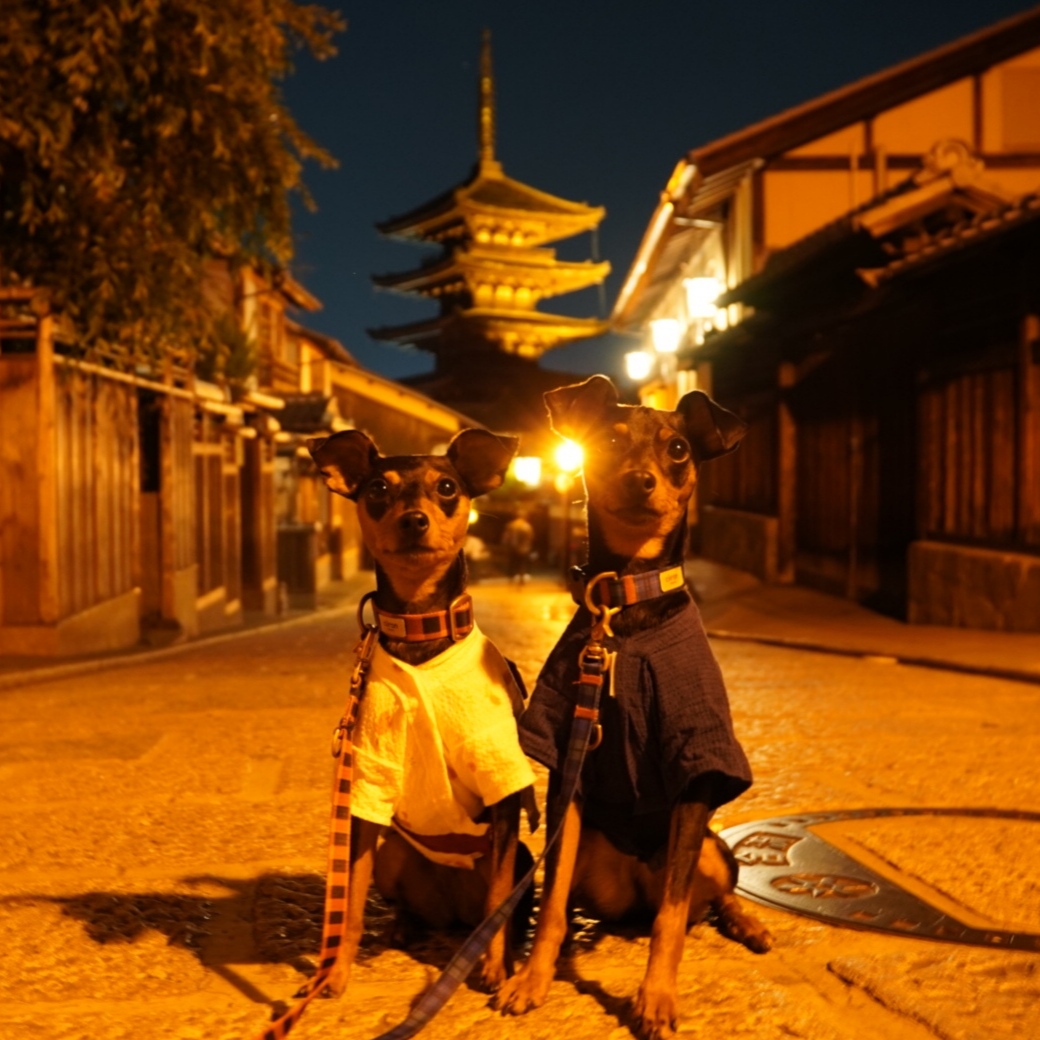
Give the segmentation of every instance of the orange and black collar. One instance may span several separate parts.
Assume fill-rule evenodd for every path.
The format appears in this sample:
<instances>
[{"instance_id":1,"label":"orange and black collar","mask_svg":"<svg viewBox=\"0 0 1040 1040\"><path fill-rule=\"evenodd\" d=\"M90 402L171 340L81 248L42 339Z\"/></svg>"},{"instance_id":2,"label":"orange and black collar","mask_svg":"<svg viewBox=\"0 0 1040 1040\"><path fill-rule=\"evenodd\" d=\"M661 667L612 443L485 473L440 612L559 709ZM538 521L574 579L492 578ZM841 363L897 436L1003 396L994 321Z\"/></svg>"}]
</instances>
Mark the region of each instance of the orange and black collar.
<instances>
[{"instance_id":1,"label":"orange and black collar","mask_svg":"<svg viewBox=\"0 0 1040 1040\"><path fill-rule=\"evenodd\" d=\"M377 625L381 633L391 639L414 643L446 638L451 638L453 642L459 641L471 632L475 625L472 601L468 593L464 593L454 599L448 609L420 614L396 614L385 612L373 606Z\"/></svg>"},{"instance_id":2,"label":"orange and black collar","mask_svg":"<svg viewBox=\"0 0 1040 1040\"><path fill-rule=\"evenodd\" d=\"M600 607L620 608L653 599L685 587L685 576L682 564L668 568L629 575L618 575L614 572L606 572L589 579L582 568L572 568L571 574L573 586L572 593L579 604L584 603L586 590L591 580L593 586L590 591L593 603Z\"/></svg>"}]
</instances>

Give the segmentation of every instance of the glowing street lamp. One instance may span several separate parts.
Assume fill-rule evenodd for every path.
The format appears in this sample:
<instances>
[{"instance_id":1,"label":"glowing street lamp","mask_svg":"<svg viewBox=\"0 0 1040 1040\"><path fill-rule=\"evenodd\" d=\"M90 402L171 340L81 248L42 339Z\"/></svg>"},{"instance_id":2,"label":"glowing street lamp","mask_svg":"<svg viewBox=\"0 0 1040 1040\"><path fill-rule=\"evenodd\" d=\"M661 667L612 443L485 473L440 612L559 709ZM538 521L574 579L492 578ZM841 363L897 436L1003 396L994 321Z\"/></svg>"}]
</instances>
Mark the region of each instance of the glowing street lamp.
<instances>
[{"instance_id":1,"label":"glowing street lamp","mask_svg":"<svg viewBox=\"0 0 1040 1040\"><path fill-rule=\"evenodd\" d=\"M682 338L682 326L677 318L659 318L650 322L651 340L655 351L660 354L676 354Z\"/></svg>"},{"instance_id":2,"label":"glowing street lamp","mask_svg":"<svg viewBox=\"0 0 1040 1040\"><path fill-rule=\"evenodd\" d=\"M720 280L713 276L700 276L683 279L686 293L687 312L692 319L714 319L718 308L715 302L723 290Z\"/></svg>"},{"instance_id":3,"label":"glowing street lamp","mask_svg":"<svg viewBox=\"0 0 1040 1040\"><path fill-rule=\"evenodd\" d=\"M574 441L564 439L556 448L554 458L557 468L564 473L574 473L583 466L584 453L582 447Z\"/></svg>"},{"instance_id":4,"label":"glowing street lamp","mask_svg":"<svg viewBox=\"0 0 1040 1040\"><path fill-rule=\"evenodd\" d=\"M532 488L538 487L541 480L542 459L537 456L518 456L512 460L512 473L515 479L526 486Z\"/></svg>"},{"instance_id":5,"label":"glowing street lamp","mask_svg":"<svg viewBox=\"0 0 1040 1040\"><path fill-rule=\"evenodd\" d=\"M648 378L652 371L655 361L654 356L645 350L627 352L624 356L627 376L633 381L640 382Z\"/></svg>"}]
</instances>

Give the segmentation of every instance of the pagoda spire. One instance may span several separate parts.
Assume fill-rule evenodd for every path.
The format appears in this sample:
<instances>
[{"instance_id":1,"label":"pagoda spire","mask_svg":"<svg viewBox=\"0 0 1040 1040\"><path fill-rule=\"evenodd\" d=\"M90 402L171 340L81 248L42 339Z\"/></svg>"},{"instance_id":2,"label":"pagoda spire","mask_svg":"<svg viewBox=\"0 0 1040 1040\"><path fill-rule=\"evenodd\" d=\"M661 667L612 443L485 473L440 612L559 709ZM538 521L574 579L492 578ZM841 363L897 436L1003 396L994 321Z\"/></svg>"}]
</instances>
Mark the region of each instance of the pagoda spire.
<instances>
[{"instance_id":1,"label":"pagoda spire","mask_svg":"<svg viewBox=\"0 0 1040 1040\"><path fill-rule=\"evenodd\" d=\"M495 154L495 124L496 118L490 29L484 28L482 35L479 84L478 137L479 141L479 160L481 168L496 165Z\"/></svg>"},{"instance_id":2,"label":"pagoda spire","mask_svg":"<svg viewBox=\"0 0 1040 1040\"><path fill-rule=\"evenodd\" d=\"M608 329L605 320L554 315L537 309L541 301L601 283L610 271L609 262L561 261L547 244L594 229L606 215L604 209L551 195L507 176L495 154L496 116L490 30L483 29L478 86L478 161L469 179L414 210L376 225L382 233L441 245L442 252L411 271L375 276L375 285L436 300L440 313L407 325L369 330L374 339L405 343L436 354L438 378L467 373L475 356L508 355L531 362L561 343L599 335Z\"/></svg>"}]
</instances>

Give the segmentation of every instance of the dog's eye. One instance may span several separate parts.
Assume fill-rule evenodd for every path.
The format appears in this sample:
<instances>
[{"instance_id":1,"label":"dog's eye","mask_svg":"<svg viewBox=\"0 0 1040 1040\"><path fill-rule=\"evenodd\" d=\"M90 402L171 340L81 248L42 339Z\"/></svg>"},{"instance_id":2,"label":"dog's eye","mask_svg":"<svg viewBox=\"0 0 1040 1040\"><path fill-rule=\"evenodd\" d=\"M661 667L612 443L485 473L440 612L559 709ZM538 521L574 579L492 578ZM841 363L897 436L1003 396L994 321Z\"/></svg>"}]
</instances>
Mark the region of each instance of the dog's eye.
<instances>
[{"instance_id":1,"label":"dog's eye","mask_svg":"<svg viewBox=\"0 0 1040 1040\"><path fill-rule=\"evenodd\" d=\"M669 458L674 462L678 463L686 461L689 457L690 451L686 441L681 438L676 437L670 441L666 450Z\"/></svg>"},{"instance_id":2,"label":"dog's eye","mask_svg":"<svg viewBox=\"0 0 1040 1040\"><path fill-rule=\"evenodd\" d=\"M366 494L368 498L377 500L386 498L389 493L389 487L385 480L379 478L375 478L369 483L366 489Z\"/></svg>"},{"instance_id":3,"label":"dog's eye","mask_svg":"<svg viewBox=\"0 0 1040 1040\"><path fill-rule=\"evenodd\" d=\"M458 487L454 480L447 478L439 479L436 489L438 495L444 498L450 498L455 497L458 493Z\"/></svg>"}]
</instances>

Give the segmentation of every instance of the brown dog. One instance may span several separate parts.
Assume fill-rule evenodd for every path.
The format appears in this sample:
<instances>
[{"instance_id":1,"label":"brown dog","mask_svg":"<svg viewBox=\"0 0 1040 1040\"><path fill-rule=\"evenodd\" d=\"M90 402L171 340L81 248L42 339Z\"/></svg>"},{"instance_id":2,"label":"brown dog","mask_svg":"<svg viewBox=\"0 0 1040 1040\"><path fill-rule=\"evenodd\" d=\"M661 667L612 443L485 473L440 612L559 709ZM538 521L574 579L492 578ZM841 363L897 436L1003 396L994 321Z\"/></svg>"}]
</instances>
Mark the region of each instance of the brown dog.
<instances>
[{"instance_id":1,"label":"brown dog","mask_svg":"<svg viewBox=\"0 0 1040 1040\"><path fill-rule=\"evenodd\" d=\"M335 994L345 989L362 930L365 896L373 877L380 893L398 906L401 921L417 918L431 927L477 923L509 895L517 859L521 793L534 779L517 741L515 714L523 700L506 661L476 627L467 595L464 550L472 498L500 486L518 442L473 429L457 433L443 456L382 456L364 432L350 430L307 444L330 489L357 502L362 539L376 561L375 615L380 632L355 729L349 914L344 945L328 985ZM490 991L500 986L512 969L507 927L498 933L484 957L480 982Z\"/></svg>"},{"instance_id":2,"label":"brown dog","mask_svg":"<svg viewBox=\"0 0 1040 1040\"><path fill-rule=\"evenodd\" d=\"M771 947L769 931L742 909L733 893L736 865L725 846L707 827L712 811L750 786L750 768L733 734L724 686L681 571L685 548L687 505L695 485L697 465L734 449L745 431L743 422L698 391L685 395L674 413L618 404L616 389L606 376L546 394L553 430L584 445L589 537L587 580L595 582L594 602L622 607L612 619L610 688L600 695L601 745L587 754L579 797L568 807L562 833L550 857L533 949L525 966L498 991L496 1007L516 1015L544 1003L566 931L568 896L605 918L615 919L639 912L654 914L648 967L635 1002L635 1031L652 1040L673 1035L677 1016L676 984L686 930L713 906L723 932L758 953ZM589 638L592 616L583 605L546 663L520 725L524 750L551 770L550 799L557 789L573 710L578 654ZM616 577L595 580L607 571Z\"/></svg>"}]
</instances>

